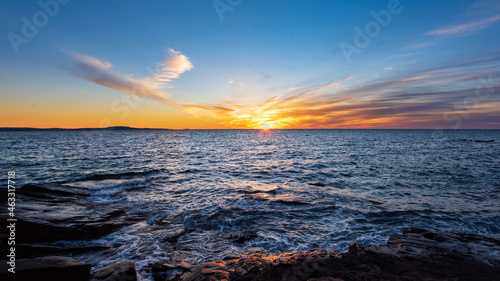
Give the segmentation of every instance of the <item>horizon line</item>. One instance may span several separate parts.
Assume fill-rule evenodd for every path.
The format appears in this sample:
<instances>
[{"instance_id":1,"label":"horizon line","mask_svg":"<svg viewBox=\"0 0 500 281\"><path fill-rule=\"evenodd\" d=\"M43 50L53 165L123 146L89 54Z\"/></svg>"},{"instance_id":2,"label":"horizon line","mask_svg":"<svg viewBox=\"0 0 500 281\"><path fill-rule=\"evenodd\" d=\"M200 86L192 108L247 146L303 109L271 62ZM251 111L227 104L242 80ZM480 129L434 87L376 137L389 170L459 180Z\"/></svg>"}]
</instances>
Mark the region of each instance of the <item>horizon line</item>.
<instances>
[{"instance_id":1,"label":"horizon line","mask_svg":"<svg viewBox=\"0 0 500 281\"><path fill-rule=\"evenodd\" d=\"M59 130L172 130L176 131L189 130L264 130L268 131L275 130L500 130L500 128L467 128L459 129L449 128L445 129L441 128L272 128L268 129L254 128L190 128L177 129L167 128L144 128L125 126L111 126L109 127L104 127L100 128L92 127L67 128L51 127L47 128L31 127L0 127L0 131L30 131L38 130L42 131Z\"/></svg>"}]
</instances>

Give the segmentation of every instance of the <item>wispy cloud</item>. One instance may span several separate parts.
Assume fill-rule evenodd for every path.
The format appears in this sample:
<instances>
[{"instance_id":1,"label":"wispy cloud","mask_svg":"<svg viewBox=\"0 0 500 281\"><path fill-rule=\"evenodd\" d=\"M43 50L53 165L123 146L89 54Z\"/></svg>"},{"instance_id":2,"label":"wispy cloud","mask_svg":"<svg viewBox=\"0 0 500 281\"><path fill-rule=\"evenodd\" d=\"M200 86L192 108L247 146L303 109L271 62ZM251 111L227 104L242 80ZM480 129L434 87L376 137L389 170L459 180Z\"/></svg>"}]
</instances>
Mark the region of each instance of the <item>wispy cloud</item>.
<instances>
[{"instance_id":1,"label":"wispy cloud","mask_svg":"<svg viewBox=\"0 0 500 281\"><path fill-rule=\"evenodd\" d=\"M69 54L72 59L71 64L61 67L71 74L77 77L93 83L117 90L137 97L153 99L177 108L183 107L173 100L166 94L159 89L172 80L178 78L180 74L193 68L192 64L186 56L172 49L167 49L167 55L164 61L157 65L155 73L152 77L148 77L141 79L132 78L131 76L119 73L114 71L110 62L98 59L94 57L77 53L69 50L61 50L65 53Z\"/></svg>"},{"instance_id":2,"label":"wispy cloud","mask_svg":"<svg viewBox=\"0 0 500 281\"><path fill-rule=\"evenodd\" d=\"M165 60L157 64L155 71L156 72L154 76L148 79L149 82L156 83L162 83L169 82L173 79L177 79L181 74L194 68L188 57L179 52L169 48L167 51L167 56Z\"/></svg>"},{"instance_id":3,"label":"wispy cloud","mask_svg":"<svg viewBox=\"0 0 500 281\"><path fill-rule=\"evenodd\" d=\"M500 21L500 15L495 15L493 16L476 21L462 24L448 26L436 29L426 33L425 35L429 36L432 35L441 36L464 35L470 34L479 31L488 27L499 21Z\"/></svg>"},{"instance_id":4,"label":"wispy cloud","mask_svg":"<svg viewBox=\"0 0 500 281\"><path fill-rule=\"evenodd\" d=\"M405 49L418 49L418 50L430 47L431 46L435 45L438 43L435 41L431 41L433 42L429 42L417 43L406 46Z\"/></svg>"},{"instance_id":5,"label":"wispy cloud","mask_svg":"<svg viewBox=\"0 0 500 281\"><path fill-rule=\"evenodd\" d=\"M446 121L443 116L451 115L469 116L467 120L469 127L480 126L500 126L500 114L495 108L500 102L500 53L491 53L445 62L439 62L436 66L416 71L411 68L401 69L400 73L394 72L392 78L367 81L362 77L358 80L349 77L330 81L324 81L311 87L305 87L285 94L275 96L255 106L232 107L232 110L206 107L202 109L219 115L228 127L249 128L257 128L268 125L272 128L422 128L450 127L454 125ZM479 100L477 91L478 87L483 89ZM477 101L478 105L471 105L470 100Z\"/></svg>"},{"instance_id":6,"label":"wispy cloud","mask_svg":"<svg viewBox=\"0 0 500 281\"><path fill-rule=\"evenodd\" d=\"M229 79L228 82L228 84L230 84L232 88L246 89L248 86L241 82L236 82L232 79Z\"/></svg>"},{"instance_id":7,"label":"wispy cloud","mask_svg":"<svg viewBox=\"0 0 500 281\"><path fill-rule=\"evenodd\" d=\"M199 117L206 115L216 118L223 125L234 128L258 128L264 126L275 128L403 128L431 128L443 123L443 115L450 111L473 116L468 119L471 124L500 127L500 114L497 109L500 101L500 51L494 51L472 57L456 59L448 62L436 62L436 66L416 71L413 66L408 68L398 67L398 71L388 71L389 78L374 80L373 75L349 75L332 80L323 78L301 83L300 87L288 88L288 93L274 96L260 103L249 105L243 101L237 101L209 104L185 104L174 101L158 88L177 78L180 74L193 68L188 58L178 52L171 50L159 69L163 70L152 77L141 79L135 79L127 75L115 73L110 62L68 51L73 59L73 64L65 69L79 78L139 97L154 99ZM479 79L490 77L486 87L492 93L476 107L468 109L464 102L477 95L477 87L486 83ZM234 80L228 80L229 84L239 86ZM385 70L392 70L389 65Z\"/></svg>"},{"instance_id":8,"label":"wispy cloud","mask_svg":"<svg viewBox=\"0 0 500 281\"><path fill-rule=\"evenodd\" d=\"M163 103L188 113L209 112L219 117L225 117L238 110L242 106L234 105L229 103L221 104L188 104L177 102L160 89L168 86L168 82L178 78L183 73L190 70L194 67L188 57L179 52L172 49L166 49L166 58L155 66L153 74L149 77L138 79L133 78L129 75L122 74L114 71L110 62L98 59L92 56L84 55L68 50L61 50L65 53L69 54L72 60L70 64L62 67L65 70L77 77L93 83L117 90L121 92L142 98L152 99ZM243 88L247 87L242 83L237 83L237 87Z\"/></svg>"}]
</instances>

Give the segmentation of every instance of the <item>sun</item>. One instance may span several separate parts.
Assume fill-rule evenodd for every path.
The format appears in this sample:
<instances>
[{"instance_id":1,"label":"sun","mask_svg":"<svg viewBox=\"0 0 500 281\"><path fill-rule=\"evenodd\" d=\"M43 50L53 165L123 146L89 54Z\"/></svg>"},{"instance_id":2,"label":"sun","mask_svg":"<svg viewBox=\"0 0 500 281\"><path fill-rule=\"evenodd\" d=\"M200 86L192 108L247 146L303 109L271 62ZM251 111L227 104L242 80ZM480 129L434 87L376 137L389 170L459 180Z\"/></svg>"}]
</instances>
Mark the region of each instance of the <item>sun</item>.
<instances>
[{"instance_id":1,"label":"sun","mask_svg":"<svg viewBox=\"0 0 500 281\"><path fill-rule=\"evenodd\" d=\"M265 130L269 130L271 127L269 123L265 123L265 124L261 126L261 129Z\"/></svg>"}]
</instances>

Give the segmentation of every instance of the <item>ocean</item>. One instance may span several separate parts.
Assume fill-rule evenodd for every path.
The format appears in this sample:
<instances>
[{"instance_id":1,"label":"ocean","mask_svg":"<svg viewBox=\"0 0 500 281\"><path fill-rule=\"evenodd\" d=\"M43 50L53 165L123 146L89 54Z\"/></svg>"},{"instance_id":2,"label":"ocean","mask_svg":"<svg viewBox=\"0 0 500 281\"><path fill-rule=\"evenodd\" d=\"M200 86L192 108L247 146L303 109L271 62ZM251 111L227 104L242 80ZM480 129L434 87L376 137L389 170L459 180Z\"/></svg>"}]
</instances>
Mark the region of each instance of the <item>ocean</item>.
<instances>
[{"instance_id":1,"label":"ocean","mask_svg":"<svg viewBox=\"0 0 500 281\"><path fill-rule=\"evenodd\" d=\"M425 226L484 234L500 234L500 130L186 130L70 130L66 131L32 131L0 132L0 164L2 181L10 170L16 172L18 186L30 183L61 183L92 191L91 200L103 204L122 207L129 213L144 216L143 220L94 241L61 241L54 244L71 245L112 245L109 250L71 255L78 260L91 263L97 268L119 261L130 260L135 262L142 280L152 280L147 264L157 260L192 265L259 250L275 252L321 248L345 251L352 242L376 244L385 242L390 235L410 226ZM176 239L166 239L176 233Z\"/></svg>"}]
</instances>

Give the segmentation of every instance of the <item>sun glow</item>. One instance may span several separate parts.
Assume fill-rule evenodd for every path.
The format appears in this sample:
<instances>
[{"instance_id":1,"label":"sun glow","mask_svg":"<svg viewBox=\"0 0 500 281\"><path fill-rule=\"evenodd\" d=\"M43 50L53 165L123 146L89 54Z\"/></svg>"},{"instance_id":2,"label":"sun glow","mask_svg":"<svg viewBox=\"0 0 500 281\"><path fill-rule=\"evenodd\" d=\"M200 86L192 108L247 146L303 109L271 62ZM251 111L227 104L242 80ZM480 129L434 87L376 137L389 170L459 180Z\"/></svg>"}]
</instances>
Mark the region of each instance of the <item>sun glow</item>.
<instances>
[{"instance_id":1,"label":"sun glow","mask_svg":"<svg viewBox=\"0 0 500 281\"><path fill-rule=\"evenodd\" d=\"M271 129L271 125L269 123L265 123L265 124L261 126L261 129L266 130L266 131L270 129Z\"/></svg>"}]
</instances>

